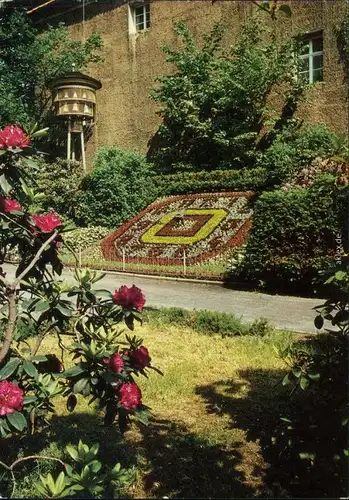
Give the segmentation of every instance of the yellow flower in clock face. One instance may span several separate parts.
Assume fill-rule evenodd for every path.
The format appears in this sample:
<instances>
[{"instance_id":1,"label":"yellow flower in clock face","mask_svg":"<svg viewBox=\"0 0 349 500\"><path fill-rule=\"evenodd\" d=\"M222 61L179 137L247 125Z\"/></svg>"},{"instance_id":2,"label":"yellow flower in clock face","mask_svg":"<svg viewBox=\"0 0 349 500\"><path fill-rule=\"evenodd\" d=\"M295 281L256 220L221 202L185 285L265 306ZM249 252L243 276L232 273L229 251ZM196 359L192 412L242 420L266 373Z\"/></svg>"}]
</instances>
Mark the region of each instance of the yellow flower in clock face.
<instances>
[{"instance_id":1,"label":"yellow flower in clock face","mask_svg":"<svg viewBox=\"0 0 349 500\"><path fill-rule=\"evenodd\" d=\"M186 209L179 216L177 212L171 212L160 218L160 220L146 231L141 237L142 243L163 244L193 244L207 237L221 222L227 215L226 209ZM181 219L181 223L176 226L175 222L177 218Z\"/></svg>"}]
</instances>

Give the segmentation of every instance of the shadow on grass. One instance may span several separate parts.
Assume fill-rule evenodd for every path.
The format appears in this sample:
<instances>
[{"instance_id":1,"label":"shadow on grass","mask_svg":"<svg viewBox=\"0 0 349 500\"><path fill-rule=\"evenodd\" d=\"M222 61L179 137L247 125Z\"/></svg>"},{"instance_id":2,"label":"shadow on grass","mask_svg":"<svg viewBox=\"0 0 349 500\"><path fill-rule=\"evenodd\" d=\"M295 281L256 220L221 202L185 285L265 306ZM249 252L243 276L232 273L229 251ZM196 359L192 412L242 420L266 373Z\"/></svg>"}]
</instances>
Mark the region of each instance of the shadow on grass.
<instances>
[{"instance_id":1,"label":"shadow on grass","mask_svg":"<svg viewBox=\"0 0 349 500\"><path fill-rule=\"evenodd\" d=\"M305 391L291 399L285 389L278 384L285 373L280 370L266 370L256 369L238 371L238 380L222 380L210 385L197 387L196 393L201 396L206 405L207 412L219 415L230 415L230 426L244 430L248 441L259 440L264 460L270 465L265 476L267 497L278 498L338 498L346 494L347 490L343 480L347 476L341 466L331 464L332 451L331 440L333 429L329 424L326 436L319 433L322 431L319 426L315 430L315 440L309 428L314 423L313 416L319 409ZM282 435L281 445L274 445L273 440L281 434L280 417L288 417L291 412L300 421L299 432L294 449L289 450L285 444L286 437ZM300 460L298 453L307 443L308 439L318 446L319 463L312 467L307 460ZM242 385L248 388L241 397ZM320 415L316 414L314 420L318 420ZM326 421L326 414L322 416Z\"/></svg>"},{"instance_id":2,"label":"shadow on grass","mask_svg":"<svg viewBox=\"0 0 349 500\"><path fill-rule=\"evenodd\" d=\"M53 415L49 426L45 426L34 434L21 437L14 436L10 439L2 440L0 452L0 460L10 465L18 456L39 455L46 455L60 458L72 464L72 460L65 450L66 445L70 444L77 445L80 439L90 446L95 443L100 443L99 458L110 470L118 461L126 470L137 466L137 449L135 445L124 440L116 424L112 426L104 426L102 417L95 413L75 412L65 416ZM37 472L44 475L51 471L55 477L63 468L55 462L40 460L32 460L19 465L16 469L18 488L16 492L16 497L31 497L37 494L33 484ZM9 482L6 474L2 476L2 471L0 467L0 494L10 493L12 486ZM122 498L133 498L124 494Z\"/></svg>"},{"instance_id":3,"label":"shadow on grass","mask_svg":"<svg viewBox=\"0 0 349 500\"><path fill-rule=\"evenodd\" d=\"M238 450L240 443L236 443L236 449L210 443L207 439L190 432L185 426L168 420L154 419L148 427L139 426L139 431L134 427L122 437L116 424L104 428L100 415L87 413L74 413L67 416L53 416L50 427L38 434L20 439L15 438L7 441L0 451L0 460L10 463L18 457L16 453L19 448L24 456L43 453L48 446L56 443L59 451L53 454L69 461L67 454L63 450L68 443L77 444L79 439L90 445L96 442L100 442L100 455L106 465L112 466L119 461L124 468L135 467L140 473L144 486L139 485L132 496L122 495L126 498L144 496L143 490L153 497L159 498L165 496L176 498L251 498L255 490L244 485L244 474L235 468L241 464L241 456ZM17 492L18 497L33 496L33 472L38 470L36 461L28 462L18 469L18 481L27 478ZM40 462L40 473L59 472L61 467L51 462ZM5 479L1 489L2 496L10 486Z\"/></svg>"},{"instance_id":4,"label":"shadow on grass","mask_svg":"<svg viewBox=\"0 0 349 500\"><path fill-rule=\"evenodd\" d=\"M244 485L244 474L237 470L237 466L241 464L241 456L238 450L240 443L236 443L236 449L232 450L219 445L210 443L207 439L189 432L184 425L165 420L156 420L150 427L141 429L143 440L140 445L147 460L151 465L151 470L145 477L145 489L150 492L156 499L165 496L172 498L249 498L253 496L255 490Z\"/></svg>"}]
</instances>

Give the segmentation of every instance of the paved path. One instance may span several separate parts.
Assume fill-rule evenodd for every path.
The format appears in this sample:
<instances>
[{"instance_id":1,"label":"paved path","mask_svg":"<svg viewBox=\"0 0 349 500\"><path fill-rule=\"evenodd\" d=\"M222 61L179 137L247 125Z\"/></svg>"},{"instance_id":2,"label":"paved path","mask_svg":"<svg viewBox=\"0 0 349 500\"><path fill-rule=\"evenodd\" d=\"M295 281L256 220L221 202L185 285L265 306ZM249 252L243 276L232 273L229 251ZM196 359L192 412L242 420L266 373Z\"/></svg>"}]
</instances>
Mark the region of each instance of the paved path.
<instances>
[{"instance_id":1,"label":"paved path","mask_svg":"<svg viewBox=\"0 0 349 500\"><path fill-rule=\"evenodd\" d=\"M112 274L108 273L97 286L113 290L123 284L130 286L134 284L141 288L147 299L147 305L156 307L163 306L167 307L174 306L190 309L205 309L231 313L241 317L246 321L251 321L262 317L268 319L274 326L301 332L316 332L313 322L316 312L311 309L324 301L321 299L314 299L284 296L271 295L253 292L238 291L225 288L217 284L209 284L193 283L160 279L153 279L122 274ZM6 264L5 270L11 276L14 272L14 267ZM69 280L73 278L71 270L65 270L63 275Z\"/></svg>"}]
</instances>

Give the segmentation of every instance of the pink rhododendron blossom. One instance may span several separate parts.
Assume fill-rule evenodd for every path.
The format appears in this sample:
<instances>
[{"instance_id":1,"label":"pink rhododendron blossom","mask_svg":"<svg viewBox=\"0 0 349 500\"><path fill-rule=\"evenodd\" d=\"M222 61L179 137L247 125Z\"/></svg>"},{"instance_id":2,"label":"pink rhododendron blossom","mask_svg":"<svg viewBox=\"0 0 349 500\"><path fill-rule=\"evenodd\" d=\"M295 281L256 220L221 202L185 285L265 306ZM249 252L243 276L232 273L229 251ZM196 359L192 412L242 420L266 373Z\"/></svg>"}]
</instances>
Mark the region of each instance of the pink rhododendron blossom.
<instances>
[{"instance_id":1,"label":"pink rhododendron blossom","mask_svg":"<svg viewBox=\"0 0 349 500\"><path fill-rule=\"evenodd\" d=\"M27 137L20 127L13 125L7 125L4 129L0 130L0 149L24 148L30 146L31 142L28 136Z\"/></svg>"},{"instance_id":2,"label":"pink rhododendron blossom","mask_svg":"<svg viewBox=\"0 0 349 500\"><path fill-rule=\"evenodd\" d=\"M24 395L23 390L16 385L6 380L0 382L0 416L8 415L22 410L23 401Z\"/></svg>"},{"instance_id":3,"label":"pink rhododendron blossom","mask_svg":"<svg viewBox=\"0 0 349 500\"><path fill-rule=\"evenodd\" d=\"M123 307L127 309L134 309L140 312L143 310L145 303L145 298L142 292L139 288L134 285L131 288L124 285L119 288L119 290L115 290L114 294L112 295L114 303Z\"/></svg>"},{"instance_id":4,"label":"pink rhododendron blossom","mask_svg":"<svg viewBox=\"0 0 349 500\"><path fill-rule=\"evenodd\" d=\"M135 367L139 369L142 369L148 366L149 366L151 359L147 348L143 346L140 346L140 347L134 350L129 352L129 356Z\"/></svg>"},{"instance_id":5,"label":"pink rhododendron blossom","mask_svg":"<svg viewBox=\"0 0 349 500\"><path fill-rule=\"evenodd\" d=\"M115 352L112 357L105 359L104 358L104 363L108 365L111 370L112 371L116 373L121 373L123 369L124 363L123 359L122 358L118 352Z\"/></svg>"},{"instance_id":6,"label":"pink rhododendron blossom","mask_svg":"<svg viewBox=\"0 0 349 500\"><path fill-rule=\"evenodd\" d=\"M44 215L37 215L31 216L31 220L34 222L35 226L43 232L47 233L51 232L55 229L62 224L62 223L58 215L51 213L50 214Z\"/></svg>"},{"instance_id":7,"label":"pink rhododendron blossom","mask_svg":"<svg viewBox=\"0 0 349 500\"><path fill-rule=\"evenodd\" d=\"M5 213L10 213L14 211L19 211L23 208L21 206L16 200L8 198L0 198L0 210L4 212Z\"/></svg>"},{"instance_id":8,"label":"pink rhododendron blossom","mask_svg":"<svg viewBox=\"0 0 349 500\"><path fill-rule=\"evenodd\" d=\"M124 408L129 409L134 409L138 407L141 402L142 394L140 389L136 383L123 383L119 389L120 403Z\"/></svg>"}]
</instances>

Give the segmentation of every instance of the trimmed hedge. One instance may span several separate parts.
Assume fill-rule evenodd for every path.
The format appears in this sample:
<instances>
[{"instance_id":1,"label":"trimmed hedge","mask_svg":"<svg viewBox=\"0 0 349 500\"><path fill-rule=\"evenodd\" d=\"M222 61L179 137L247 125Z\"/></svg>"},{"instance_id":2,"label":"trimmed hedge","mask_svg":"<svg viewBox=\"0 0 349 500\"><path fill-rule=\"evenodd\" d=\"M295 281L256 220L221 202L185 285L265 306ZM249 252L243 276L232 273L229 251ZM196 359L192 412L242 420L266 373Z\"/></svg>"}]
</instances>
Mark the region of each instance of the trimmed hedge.
<instances>
[{"instance_id":1,"label":"trimmed hedge","mask_svg":"<svg viewBox=\"0 0 349 500\"><path fill-rule=\"evenodd\" d=\"M231 275L235 278L244 279L253 284L261 284L268 288L285 291L312 291L313 287L312 282L318 275L319 271L323 271L335 265L336 244L335 240L336 234L344 232L346 217L346 204L347 188L337 188L334 176L327 174L318 178L313 187L308 189L294 188L287 191L281 190L263 193L255 204L251 234L246 249L246 256L240 267Z\"/></svg>"},{"instance_id":2,"label":"trimmed hedge","mask_svg":"<svg viewBox=\"0 0 349 500\"><path fill-rule=\"evenodd\" d=\"M154 184L162 195L186 194L225 191L252 191L257 192L264 188L267 182L268 176L266 169L261 167L252 169L232 170L202 171L200 172L184 172L168 175L160 175L153 178Z\"/></svg>"}]
</instances>

